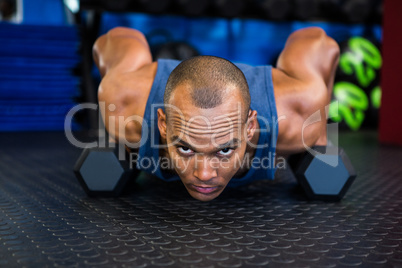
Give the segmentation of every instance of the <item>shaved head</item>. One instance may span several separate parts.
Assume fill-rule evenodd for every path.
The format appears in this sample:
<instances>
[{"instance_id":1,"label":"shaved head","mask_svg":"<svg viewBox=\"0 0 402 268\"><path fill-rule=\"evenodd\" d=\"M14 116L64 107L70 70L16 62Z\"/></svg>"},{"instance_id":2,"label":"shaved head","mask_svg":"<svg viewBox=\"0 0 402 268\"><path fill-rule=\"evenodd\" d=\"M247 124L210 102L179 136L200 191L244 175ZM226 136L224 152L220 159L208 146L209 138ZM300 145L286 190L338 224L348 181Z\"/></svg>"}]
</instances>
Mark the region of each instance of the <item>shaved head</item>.
<instances>
[{"instance_id":1,"label":"shaved head","mask_svg":"<svg viewBox=\"0 0 402 268\"><path fill-rule=\"evenodd\" d=\"M171 73L167 82L164 97L164 103L169 104L175 89L179 86L186 85L189 89L189 96L193 105L198 108L207 109L214 108L222 104L228 95L233 93L233 89L237 90L240 94L242 98L244 110L242 114L246 115L250 106L250 97L248 85L245 77L242 71L235 65L229 61L222 58L211 56L198 56L181 62Z\"/></svg>"},{"instance_id":2,"label":"shaved head","mask_svg":"<svg viewBox=\"0 0 402 268\"><path fill-rule=\"evenodd\" d=\"M208 201L217 197L225 188L229 182L238 172L242 173L243 164L248 161L246 155L248 144L252 139L257 128L257 111L250 110L250 94L246 79L242 71L231 62L221 58L210 56L199 56L181 62L172 72L167 83L164 98L165 110L158 108L158 125L161 141L166 143L165 153L173 163L174 170L179 176L190 195L199 200Z\"/></svg>"}]
</instances>

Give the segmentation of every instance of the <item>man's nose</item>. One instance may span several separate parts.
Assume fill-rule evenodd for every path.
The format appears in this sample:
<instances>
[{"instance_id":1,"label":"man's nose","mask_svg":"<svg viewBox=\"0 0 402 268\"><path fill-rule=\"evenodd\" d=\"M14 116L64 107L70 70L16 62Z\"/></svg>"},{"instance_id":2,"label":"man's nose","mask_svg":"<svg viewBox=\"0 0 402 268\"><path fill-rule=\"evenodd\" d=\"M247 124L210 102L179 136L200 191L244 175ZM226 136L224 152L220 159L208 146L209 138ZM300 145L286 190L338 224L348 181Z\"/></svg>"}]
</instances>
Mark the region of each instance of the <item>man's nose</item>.
<instances>
[{"instance_id":1,"label":"man's nose","mask_svg":"<svg viewBox=\"0 0 402 268\"><path fill-rule=\"evenodd\" d=\"M217 177L217 173L216 168L214 165L214 161L212 161L207 157L201 157L203 158L197 160L195 164L194 174L193 175L202 181L207 181L213 178Z\"/></svg>"}]
</instances>

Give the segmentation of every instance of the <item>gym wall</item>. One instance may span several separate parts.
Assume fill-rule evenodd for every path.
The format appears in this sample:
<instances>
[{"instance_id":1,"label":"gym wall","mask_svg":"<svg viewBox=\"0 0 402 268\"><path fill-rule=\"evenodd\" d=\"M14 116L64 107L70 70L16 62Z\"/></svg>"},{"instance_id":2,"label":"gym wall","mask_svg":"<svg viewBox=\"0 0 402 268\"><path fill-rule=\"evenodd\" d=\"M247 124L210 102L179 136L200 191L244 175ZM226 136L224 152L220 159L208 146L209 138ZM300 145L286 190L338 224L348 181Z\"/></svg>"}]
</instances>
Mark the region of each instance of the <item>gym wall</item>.
<instances>
[{"instance_id":1,"label":"gym wall","mask_svg":"<svg viewBox=\"0 0 402 268\"><path fill-rule=\"evenodd\" d=\"M367 20L360 23L340 22L331 18L319 17L303 20L299 17L288 16L286 20L270 20L257 16L246 16L232 17L207 14L206 15L188 16L173 13L171 9L157 13L113 12L87 8L78 15L82 24L70 24L69 14L61 1L43 0L22 1L24 10L22 24L34 25L40 31L45 31L40 28L44 26L61 27L75 29L78 43L83 37L78 35L78 30L91 16L94 10L101 14L100 28L98 33L92 33L98 36L116 26L125 26L135 28L145 33L155 57L159 57L157 53L167 43L173 44L164 53L163 57L170 56L177 57L179 46L190 46L199 54L220 56L236 62L248 63L253 65L268 64L274 65L288 35L292 32L303 27L314 26L321 27L341 45L343 55L343 63L338 70L335 86L337 94L333 96L339 101L339 109L331 108L331 116L333 120L341 123L343 129L357 130L368 127L374 129L377 125L377 121L381 92L379 86L379 70L382 62L376 51L380 51L382 29L378 21ZM60 113L52 127L38 124L43 113L47 113L49 109L41 109L40 116L30 127L25 123L30 120L30 116L25 116L20 126L2 124L1 130L63 129L64 116L69 109L59 109ZM82 90L83 82L78 77L73 75L76 82L66 98L70 101L66 108L76 103L86 101L86 97ZM18 105L27 101L6 95L0 98L4 100L15 100L13 108L8 107L8 111L13 110L18 110ZM37 96L49 96L49 92L58 92L62 89L56 85L52 85L48 90L36 92ZM92 76L97 83L100 78L97 70L93 67ZM364 58L374 58L375 66L371 66ZM50 104L44 97L39 107L44 107L43 103ZM373 74L369 77L364 76L368 69ZM87 122L80 121L83 128L87 127ZM73 63L69 68L73 70L77 70ZM8 86L4 86L0 93L6 90ZM0 120L5 120L3 115ZM20 57L16 51L16 57ZM356 59L364 59L359 62ZM6 34L2 37L7 39Z\"/></svg>"}]
</instances>

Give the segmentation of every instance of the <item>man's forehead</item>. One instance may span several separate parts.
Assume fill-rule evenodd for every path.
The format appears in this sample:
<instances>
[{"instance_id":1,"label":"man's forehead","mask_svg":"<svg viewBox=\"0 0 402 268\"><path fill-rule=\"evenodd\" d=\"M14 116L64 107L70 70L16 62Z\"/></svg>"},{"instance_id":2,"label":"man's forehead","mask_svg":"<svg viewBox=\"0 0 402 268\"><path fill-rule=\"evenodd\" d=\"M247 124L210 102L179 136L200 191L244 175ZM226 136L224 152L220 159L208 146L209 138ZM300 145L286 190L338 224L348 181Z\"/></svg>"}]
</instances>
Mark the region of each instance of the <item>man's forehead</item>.
<instances>
[{"instance_id":1,"label":"man's forehead","mask_svg":"<svg viewBox=\"0 0 402 268\"><path fill-rule=\"evenodd\" d=\"M170 113L169 120L173 128L177 128L183 130L191 131L193 129L197 131L201 134L212 134L216 132L228 130L234 130L241 127L242 123L242 115L240 111L237 110L222 114L218 113L202 113L198 114L194 113L189 114L185 112L175 111Z\"/></svg>"},{"instance_id":2,"label":"man's forehead","mask_svg":"<svg viewBox=\"0 0 402 268\"><path fill-rule=\"evenodd\" d=\"M183 141L195 147L206 146L218 147L223 144L232 143L241 140L242 120L240 111L234 111L223 114L194 114L191 116L187 116L183 113L175 112L177 113L171 113L170 122L169 124L172 132L171 134L172 140L179 141L177 140Z\"/></svg>"}]
</instances>

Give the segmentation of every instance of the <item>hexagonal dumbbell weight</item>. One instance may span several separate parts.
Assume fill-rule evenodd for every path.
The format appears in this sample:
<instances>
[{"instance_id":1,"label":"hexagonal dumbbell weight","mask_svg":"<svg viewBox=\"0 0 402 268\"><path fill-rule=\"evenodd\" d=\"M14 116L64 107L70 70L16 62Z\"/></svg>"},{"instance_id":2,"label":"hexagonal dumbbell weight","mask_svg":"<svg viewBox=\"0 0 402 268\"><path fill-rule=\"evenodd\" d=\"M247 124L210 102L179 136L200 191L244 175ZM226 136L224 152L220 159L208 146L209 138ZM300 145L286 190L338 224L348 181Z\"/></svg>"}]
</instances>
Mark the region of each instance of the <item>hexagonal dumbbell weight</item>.
<instances>
[{"instance_id":1,"label":"hexagonal dumbbell weight","mask_svg":"<svg viewBox=\"0 0 402 268\"><path fill-rule=\"evenodd\" d=\"M130 169L128 161L124 160L119 160L119 150L125 150L125 149L116 145L110 144L105 148L88 148L84 149L74 167L74 172L79 182L85 191L89 196L93 196L116 197L120 195L130 179L134 177L137 170L135 169Z\"/></svg>"},{"instance_id":2,"label":"hexagonal dumbbell weight","mask_svg":"<svg viewBox=\"0 0 402 268\"><path fill-rule=\"evenodd\" d=\"M315 146L311 148L316 152L313 154L307 151L299 154L293 155L289 157L288 161L296 178L309 199L314 200L333 201L337 201L341 200L353 182L356 177L356 173L348 157L342 148L330 146Z\"/></svg>"}]
</instances>

